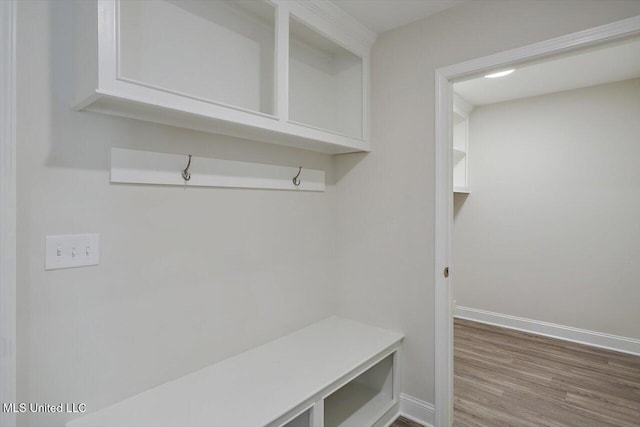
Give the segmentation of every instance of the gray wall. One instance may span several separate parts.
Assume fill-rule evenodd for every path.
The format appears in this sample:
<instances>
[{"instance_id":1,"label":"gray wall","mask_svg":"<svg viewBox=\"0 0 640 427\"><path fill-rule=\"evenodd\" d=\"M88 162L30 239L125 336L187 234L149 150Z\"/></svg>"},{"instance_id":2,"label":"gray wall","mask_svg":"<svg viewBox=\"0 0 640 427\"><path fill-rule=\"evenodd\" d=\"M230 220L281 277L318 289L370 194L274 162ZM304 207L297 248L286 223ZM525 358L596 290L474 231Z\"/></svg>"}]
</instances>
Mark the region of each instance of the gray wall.
<instances>
[{"instance_id":1,"label":"gray wall","mask_svg":"<svg viewBox=\"0 0 640 427\"><path fill-rule=\"evenodd\" d=\"M336 312L333 188L330 184L325 193L116 185L109 185L109 146L121 147L278 164L326 169L331 183L332 161L330 156L108 116L71 110L71 11L67 2L18 2L18 259L18 400L22 402L84 402L93 410L293 331ZM96 232L101 234L101 265L94 267L44 272L43 251L45 234ZM37 426L62 425L63 415L23 415L19 425Z\"/></svg>"},{"instance_id":2,"label":"gray wall","mask_svg":"<svg viewBox=\"0 0 640 427\"><path fill-rule=\"evenodd\" d=\"M454 236L455 293L458 305L634 338L640 338L640 285L640 163L640 79L625 81L475 108L470 117L470 160L472 193L468 197L456 196L456 215Z\"/></svg>"},{"instance_id":3,"label":"gray wall","mask_svg":"<svg viewBox=\"0 0 640 427\"><path fill-rule=\"evenodd\" d=\"M70 12L66 3L20 1L18 13L18 122L18 258L18 400L23 401L87 401L91 410L254 346L336 312L377 325L406 332L404 392L433 403L433 209L434 205L433 172L434 68L640 14L640 1L591 1L533 2L475 1L380 36L372 52L373 153L331 157L135 121L70 110L71 58ZM327 192L322 194L222 189L188 189L108 185L108 148L113 146L293 165L300 163L329 171ZM46 233L101 232L102 261L99 267L44 272L42 252ZM62 419L55 415L21 416L20 425L61 425Z\"/></svg>"},{"instance_id":4,"label":"gray wall","mask_svg":"<svg viewBox=\"0 0 640 427\"><path fill-rule=\"evenodd\" d=\"M404 347L405 367L403 391L419 399L434 402L434 84L434 69L640 14L640 1L564 1L473 1L379 36L372 52L372 114L373 152L366 156L356 154L339 156L336 165L338 198L337 203L340 294L341 312L371 323L403 330L407 336Z\"/></svg>"}]
</instances>

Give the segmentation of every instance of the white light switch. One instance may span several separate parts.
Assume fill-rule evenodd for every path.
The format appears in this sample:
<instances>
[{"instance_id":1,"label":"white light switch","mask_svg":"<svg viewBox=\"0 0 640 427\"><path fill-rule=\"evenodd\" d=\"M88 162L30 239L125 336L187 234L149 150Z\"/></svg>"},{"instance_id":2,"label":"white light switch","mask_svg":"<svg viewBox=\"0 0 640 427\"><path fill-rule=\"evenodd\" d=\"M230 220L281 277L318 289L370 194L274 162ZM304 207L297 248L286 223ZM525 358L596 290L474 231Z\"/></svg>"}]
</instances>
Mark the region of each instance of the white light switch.
<instances>
[{"instance_id":1,"label":"white light switch","mask_svg":"<svg viewBox=\"0 0 640 427\"><path fill-rule=\"evenodd\" d=\"M76 235L56 235L46 236L45 253L45 270L79 267L99 264L99 234L80 234Z\"/></svg>"}]
</instances>

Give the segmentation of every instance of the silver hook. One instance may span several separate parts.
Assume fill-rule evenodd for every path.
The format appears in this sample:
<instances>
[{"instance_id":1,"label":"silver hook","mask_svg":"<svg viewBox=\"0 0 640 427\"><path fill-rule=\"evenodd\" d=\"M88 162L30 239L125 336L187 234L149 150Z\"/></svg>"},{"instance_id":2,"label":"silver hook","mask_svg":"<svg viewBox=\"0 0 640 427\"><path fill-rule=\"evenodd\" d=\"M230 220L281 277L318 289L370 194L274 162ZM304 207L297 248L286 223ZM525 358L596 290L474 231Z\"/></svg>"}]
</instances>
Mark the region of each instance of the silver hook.
<instances>
[{"instance_id":1,"label":"silver hook","mask_svg":"<svg viewBox=\"0 0 640 427\"><path fill-rule=\"evenodd\" d=\"M192 155L188 155L188 163L185 169L181 172L182 177L185 181L189 181L191 177L191 175L189 172L189 170L191 162Z\"/></svg>"},{"instance_id":2,"label":"silver hook","mask_svg":"<svg viewBox=\"0 0 640 427\"><path fill-rule=\"evenodd\" d=\"M292 180L293 184L297 187L301 184L301 180L299 178L300 175L302 170L302 166L300 166L299 169L298 173Z\"/></svg>"}]
</instances>

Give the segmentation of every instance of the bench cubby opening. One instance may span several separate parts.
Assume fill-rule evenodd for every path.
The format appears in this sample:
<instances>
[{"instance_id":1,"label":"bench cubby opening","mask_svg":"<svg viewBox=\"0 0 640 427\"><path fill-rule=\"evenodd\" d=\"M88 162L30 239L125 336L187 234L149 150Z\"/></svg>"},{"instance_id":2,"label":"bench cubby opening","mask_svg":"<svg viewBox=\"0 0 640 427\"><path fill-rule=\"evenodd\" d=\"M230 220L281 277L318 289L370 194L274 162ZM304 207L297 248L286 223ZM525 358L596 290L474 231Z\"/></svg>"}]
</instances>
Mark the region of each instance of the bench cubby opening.
<instances>
[{"instance_id":1,"label":"bench cubby opening","mask_svg":"<svg viewBox=\"0 0 640 427\"><path fill-rule=\"evenodd\" d=\"M394 352L328 396L324 400L324 427L353 427L371 425L394 404Z\"/></svg>"}]
</instances>

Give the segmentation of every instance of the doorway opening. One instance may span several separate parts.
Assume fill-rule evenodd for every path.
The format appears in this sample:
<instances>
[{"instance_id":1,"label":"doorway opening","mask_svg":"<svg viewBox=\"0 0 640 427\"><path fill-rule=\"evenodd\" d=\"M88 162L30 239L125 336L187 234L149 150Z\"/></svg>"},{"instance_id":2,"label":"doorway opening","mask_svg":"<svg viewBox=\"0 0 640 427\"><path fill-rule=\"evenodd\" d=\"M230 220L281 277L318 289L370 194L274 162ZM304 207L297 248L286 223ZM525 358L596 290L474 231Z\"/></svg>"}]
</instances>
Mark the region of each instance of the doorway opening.
<instances>
[{"instance_id":1,"label":"doorway opening","mask_svg":"<svg viewBox=\"0 0 640 427\"><path fill-rule=\"evenodd\" d=\"M452 262L452 247L454 204L454 164L459 164L463 153L454 153L453 123L454 83L513 69L523 68L532 64L598 47L611 42L616 43L640 34L640 16L561 37L437 70L436 77L436 296L436 426L450 426L453 421L453 359L454 351L453 344L454 284L456 276L456 267ZM471 156L467 158L466 165L457 168L456 175L459 181L462 170L472 171L467 176L466 190L473 196L473 149L471 149ZM461 151L460 141L456 141L456 148ZM451 275L446 274L449 266ZM466 189L461 184L458 189Z\"/></svg>"}]
</instances>

